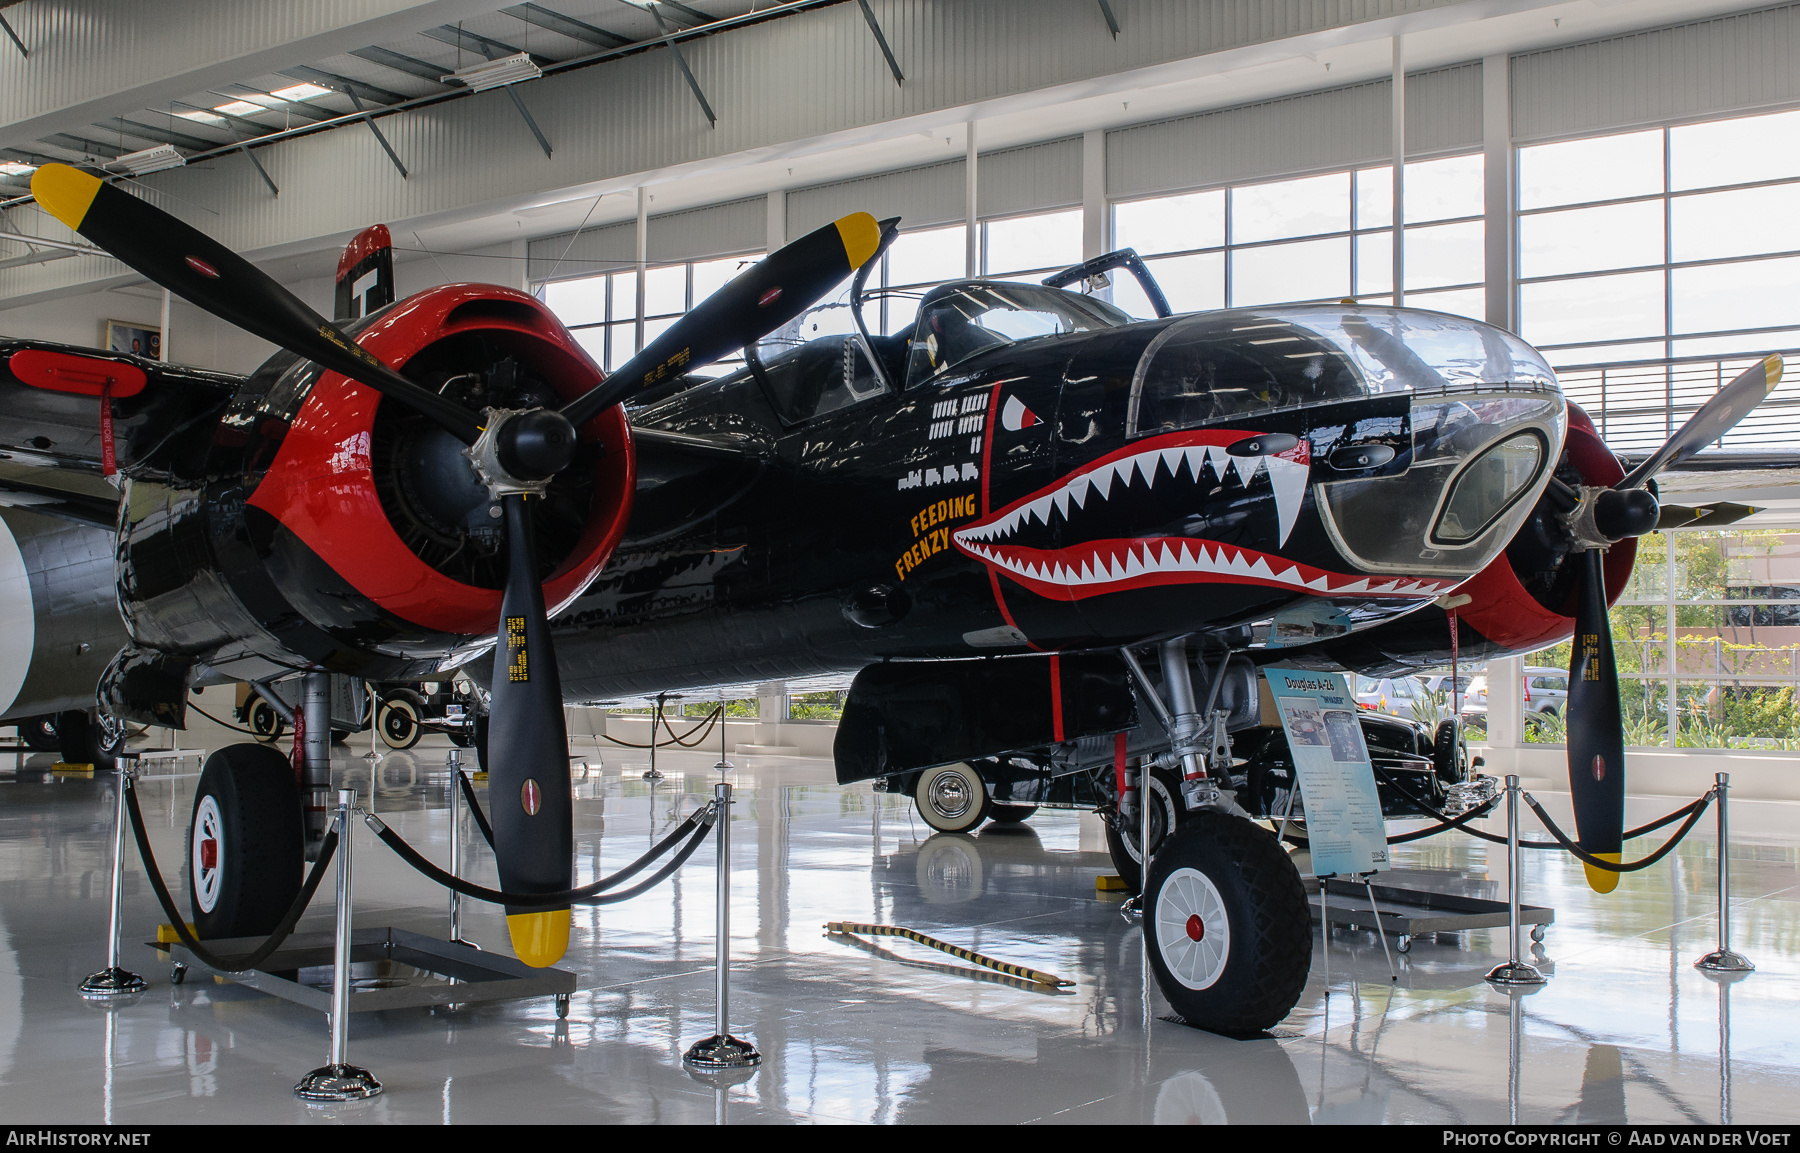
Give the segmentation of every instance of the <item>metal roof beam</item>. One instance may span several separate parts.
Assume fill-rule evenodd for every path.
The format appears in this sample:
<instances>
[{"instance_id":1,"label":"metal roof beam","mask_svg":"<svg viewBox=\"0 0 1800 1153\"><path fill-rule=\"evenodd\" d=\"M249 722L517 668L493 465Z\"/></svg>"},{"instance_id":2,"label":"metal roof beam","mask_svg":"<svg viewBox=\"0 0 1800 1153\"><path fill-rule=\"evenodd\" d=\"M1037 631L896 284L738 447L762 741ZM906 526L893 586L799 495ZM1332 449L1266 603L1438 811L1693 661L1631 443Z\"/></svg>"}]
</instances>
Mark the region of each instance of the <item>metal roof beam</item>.
<instances>
[{"instance_id":1,"label":"metal roof beam","mask_svg":"<svg viewBox=\"0 0 1800 1153\"><path fill-rule=\"evenodd\" d=\"M492 60L520 53L523 49L493 38L466 31L451 25L443 25L422 30L421 35L458 48L480 54L486 59ZM551 62L549 58L531 53L531 58L540 65Z\"/></svg>"},{"instance_id":2,"label":"metal roof beam","mask_svg":"<svg viewBox=\"0 0 1800 1153\"><path fill-rule=\"evenodd\" d=\"M110 160L124 154L124 150L66 133L53 133L42 138L43 142L85 155L102 157Z\"/></svg>"},{"instance_id":3,"label":"metal roof beam","mask_svg":"<svg viewBox=\"0 0 1800 1153\"><path fill-rule=\"evenodd\" d=\"M504 14L575 40L603 48L617 48L633 43L627 38L553 11L535 3L521 3L501 10Z\"/></svg>"},{"instance_id":4,"label":"metal roof beam","mask_svg":"<svg viewBox=\"0 0 1800 1153\"><path fill-rule=\"evenodd\" d=\"M350 94L355 98L366 99L379 104L398 104L407 99L405 95L346 77L307 66L302 65L281 69L279 74Z\"/></svg>"},{"instance_id":5,"label":"metal roof beam","mask_svg":"<svg viewBox=\"0 0 1800 1153\"><path fill-rule=\"evenodd\" d=\"M106 122L96 123L96 127L111 128L139 138L198 151L202 151L215 147L218 143L167 129L160 128L121 118L114 118Z\"/></svg>"},{"instance_id":6,"label":"metal roof beam","mask_svg":"<svg viewBox=\"0 0 1800 1153\"><path fill-rule=\"evenodd\" d=\"M382 148L403 179L408 179L409 172L375 122L373 116L364 111L362 103L356 92L351 87L342 89L349 97L356 108Z\"/></svg>"},{"instance_id":7,"label":"metal roof beam","mask_svg":"<svg viewBox=\"0 0 1800 1153\"><path fill-rule=\"evenodd\" d=\"M716 127L717 117L691 70L662 13L656 3L650 3L645 6L654 18L662 35L662 42L671 49L679 68L692 92L709 121L709 125Z\"/></svg>"},{"instance_id":8,"label":"metal roof beam","mask_svg":"<svg viewBox=\"0 0 1800 1153\"><path fill-rule=\"evenodd\" d=\"M552 158L553 152L551 144L516 90L516 84L508 84L503 87L536 139L547 159Z\"/></svg>"},{"instance_id":9,"label":"metal roof beam","mask_svg":"<svg viewBox=\"0 0 1800 1153\"><path fill-rule=\"evenodd\" d=\"M30 54L24 43L4 16L0 14L0 28L15 45L23 57L29 58Z\"/></svg>"},{"instance_id":10,"label":"metal roof beam","mask_svg":"<svg viewBox=\"0 0 1800 1153\"><path fill-rule=\"evenodd\" d=\"M351 50L348 54L375 64L441 85L441 79L447 72L442 67L417 58L376 46L370 46Z\"/></svg>"},{"instance_id":11,"label":"metal roof beam","mask_svg":"<svg viewBox=\"0 0 1800 1153\"><path fill-rule=\"evenodd\" d=\"M1109 0L1098 0L1098 4L1112 37L1116 41L1120 34L1121 28Z\"/></svg>"},{"instance_id":12,"label":"metal roof beam","mask_svg":"<svg viewBox=\"0 0 1800 1153\"><path fill-rule=\"evenodd\" d=\"M877 42L897 85L904 84L904 75L878 22L867 0L858 0L863 15Z\"/></svg>"}]
</instances>

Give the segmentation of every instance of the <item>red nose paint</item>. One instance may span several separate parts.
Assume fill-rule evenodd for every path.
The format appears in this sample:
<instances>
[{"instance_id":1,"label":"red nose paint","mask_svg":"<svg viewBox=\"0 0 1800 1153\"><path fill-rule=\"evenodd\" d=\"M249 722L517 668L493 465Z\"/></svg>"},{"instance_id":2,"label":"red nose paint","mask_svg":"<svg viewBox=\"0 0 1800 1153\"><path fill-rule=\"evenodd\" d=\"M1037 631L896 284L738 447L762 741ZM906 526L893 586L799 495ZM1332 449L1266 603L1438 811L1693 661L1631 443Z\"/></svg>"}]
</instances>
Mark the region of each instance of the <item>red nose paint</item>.
<instances>
[{"instance_id":1,"label":"red nose paint","mask_svg":"<svg viewBox=\"0 0 1800 1153\"><path fill-rule=\"evenodd\" d=\"M767 290L762 294L758 301L758 307L767 307L773 304L780 299L783 289L779 286Z\"/></svg>"},{"instance_id":2,"label":"red nose paint","mask_svg":"<svg viewBox=\"0 0 1800 1153\"><path fill-rule=\"evenodd\" d=\"M1186 932L1190 939L1196 942L1201 941L1205 935L1204 925L1199 915L1193 914L1187 920L1185 926Z\"/></svg>"},{"instance_id":3,"label":"red nose paint","mask_svg":"<svg viewBox=\"0 0 1800 1153\"><path fill-rule=\"evenodd\" d=\"M527 779L521 789L521 805L528 816L535 816L541 806L541 793L538 783L532 779Z\"/></svg>"},{"instance_id":4,"label":"red nose paint","mask_svg":"<svg viewBox=\"0 0 1800 1153\"><path fill-rule=\"evenodd\" d=\"M209 838L203 840L200 847L200 862L202 870L211 871L217 867L217 840Z\"/></svg>"},{"instance_id":5,"label":"red nose paint","mask_svg":"<svg viewBox=\"0 0 1800 1153\"><path fill-rule=\"evenodd\" d=\"M218 279L220 275L218 271L207 262L195 256L189 255L184 258L187 265L199 274L212 279Z\"/></svg>"}]
</instances>

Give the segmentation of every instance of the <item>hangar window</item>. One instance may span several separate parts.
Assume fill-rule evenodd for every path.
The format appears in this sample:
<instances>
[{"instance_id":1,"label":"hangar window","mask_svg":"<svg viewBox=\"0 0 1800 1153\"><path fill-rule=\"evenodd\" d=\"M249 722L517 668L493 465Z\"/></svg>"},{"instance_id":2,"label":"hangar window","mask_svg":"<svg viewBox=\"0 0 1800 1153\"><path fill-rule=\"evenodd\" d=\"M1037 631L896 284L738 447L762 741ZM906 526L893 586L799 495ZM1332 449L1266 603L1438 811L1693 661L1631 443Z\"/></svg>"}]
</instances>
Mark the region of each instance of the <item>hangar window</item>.
<instances>
[{"instance_id":1,"label":"hangar window","mask_svg":"<svg viewBox=\"0 0 1800 1153\"><path fill-rule=\"evenodd\" d=\"M639 350L639 278L636 269L543 283L538 293L590 356L607 371L615 370ZM760 253L696 262L648 267L643 278L642 330L645 343L656 337L679 317L762 257ZM740 354L699 369L697 375L717 375L734 370L744 363Z\"/></svg>"},{"instance_id":2,"label":"hangar window","mask_svg":"<svg viewBox=\"0 0 1800 1153\"><path fill-rule=\"evenodd\" d=\"M1113 206L1114 246L1137 248L1177 312L1355 298L1361 304L1392 303L1392 170L1383 166L1119 202ZM1405 304L1481 319L1485 309L1483 158L1477 153L1408 162L1405 170ZM1114 302L1136 317L1153 315L1136 283L1121 277L1112 287Z\"/></svg>"},{"instance_id":3,"label":"hangar window","mask_svg":"<svg viewBox=\"0 0 1800 1153\"><path fill-rule=\"evenodd\" d=\"M1528 145L1518 149L1519 331L1556 365L1566 393L1589 412L1614 450L1646 452L1661 442L1710 394L1765 353L1800 348L1800 111L1786 111ZM1800 432L1800 422L1768 406L1725 436L1721 448L1755 451ZM1772 399L1779 405L1800 400L1800 375L1790 370Z\"/></svg>"}]
</instances>

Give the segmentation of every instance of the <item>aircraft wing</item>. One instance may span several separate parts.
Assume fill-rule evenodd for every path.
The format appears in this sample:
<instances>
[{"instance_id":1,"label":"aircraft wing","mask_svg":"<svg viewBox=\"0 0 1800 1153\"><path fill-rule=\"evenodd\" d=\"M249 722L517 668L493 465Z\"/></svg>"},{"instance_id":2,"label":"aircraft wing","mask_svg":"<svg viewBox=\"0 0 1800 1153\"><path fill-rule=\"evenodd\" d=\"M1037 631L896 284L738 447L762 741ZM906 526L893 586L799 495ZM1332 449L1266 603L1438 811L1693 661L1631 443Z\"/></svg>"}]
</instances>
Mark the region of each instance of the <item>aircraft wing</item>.
<instances>
[{"instance_id":1,"label":"aircraft wing","mask_svg":"<svg viewBox=\"0 0 1800 1153\"><path fill-rule=\"evenodd\" d=\"M0 460L0 507L22 508L58 519L112 530L116 527L119 492L110 481L84 472L19 464L13 460Z\"/></svg>"},{"instance_id":2,"label":"aircraft wing","mask_svg":"<svg viewBox=\"0 0 1800 1153\"><path fill-rule=\"evenodd\" d=\"M102 392L111 397L114 455L118 469L147 464L180 451L184 435L202 430L243 383L243 377L154 361L132 355L32 340L0 340L0 462L20 466L33 475L14 477L0 488L20 504L45 495L32 486L44 484L45 474L67 473L97 478L103 474ZM56 484L49 487L67 492L79 491L79 486Z\"/></svg>"}]
</instances>

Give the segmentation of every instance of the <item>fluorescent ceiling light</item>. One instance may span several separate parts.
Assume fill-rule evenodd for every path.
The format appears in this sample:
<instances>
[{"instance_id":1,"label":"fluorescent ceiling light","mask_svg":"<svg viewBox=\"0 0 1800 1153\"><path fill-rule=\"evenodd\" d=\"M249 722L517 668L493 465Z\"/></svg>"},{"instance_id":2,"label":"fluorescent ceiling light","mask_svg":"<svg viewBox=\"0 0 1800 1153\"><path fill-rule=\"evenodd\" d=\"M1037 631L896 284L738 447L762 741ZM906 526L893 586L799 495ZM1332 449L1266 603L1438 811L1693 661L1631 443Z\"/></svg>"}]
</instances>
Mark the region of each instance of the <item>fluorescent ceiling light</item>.
<instances>
[{"instance_id":1,"label":"fluorescent ceiling light","mask_svg":"<svg viewBox=\"0 0 1800 1153\"><path fill-rule=\"evenodd\" d=\"M215 111L240 116L267 111L264 106L246 101L240 100L215 106Z\"/></svg>"},{"instance_id":2,"label":"fluorescent ceiling light","mask_svg":"<svg viewBox=\"0 0 1800 1153\"><path fill-rule=\"evenodd\" d=\"M186 159L172 145L164 144L155 147L123 155L105 165L108 170L134 176L142 175L185 165Z\"/></svg>"},{"instance_id":3,"label":"fluorescent ceiling light","mask_svg":"<svg viewBox=\"0 0 1800 1153\"><path fill-rule=\"evenodd\" d=\"M7 161L0 163L0 175L11 176L25 175L35 171L36 166L18 162Z\"/></svg>"},{"instance_id":4,"label":"fluorescent ceiling light","mask_svg":"<svg viewBox=\"0 0 1800 1153\"><path fill-rule=\"evenodd\" d=\"M293 101L307 100L330 93L330 89L306 82L302 82L288 87L271 91L271 95L284 100Z\"/></svg>"},{"instance_id":5,"label":"fluorescent ceiling light","mask_svg":"<svg viewBox=\"0 0 1800 1153\"><path fill-rule=\"evenodd\" d=\"M197 110L183 111L177 113L178 116L200 123L215 124L224 123L224 119L215 113Z\"/></svg>"},{"instance_id":6,"label":"fluorescent ceiling light","mask_svg":"<svg viewBox=\"0 0 1800 1153\"><path fill-rule=\"evenodd\" d=\"M526 80L538 79L543 73L526 52L520 53L468 66L440 78L444 84L464 87L477 92Z\"/></svg>"}]
</instances>

